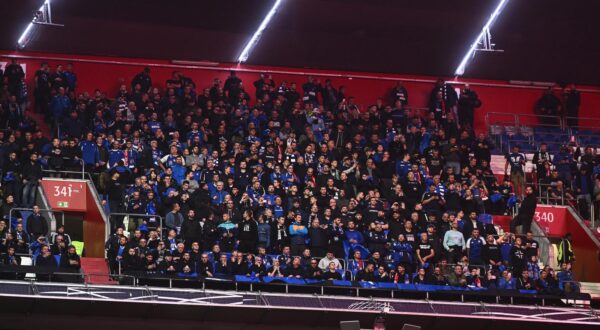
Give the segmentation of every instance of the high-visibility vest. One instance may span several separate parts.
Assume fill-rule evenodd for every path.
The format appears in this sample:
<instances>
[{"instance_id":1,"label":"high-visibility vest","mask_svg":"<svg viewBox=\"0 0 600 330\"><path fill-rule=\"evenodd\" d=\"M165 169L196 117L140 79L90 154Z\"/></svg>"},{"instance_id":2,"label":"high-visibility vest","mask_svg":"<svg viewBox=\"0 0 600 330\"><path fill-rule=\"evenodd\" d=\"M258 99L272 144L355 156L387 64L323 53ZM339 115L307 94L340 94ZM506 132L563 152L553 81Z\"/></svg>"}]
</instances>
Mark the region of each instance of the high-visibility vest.
<instances>
[{"instance_id":1,"label":"high-visibility vest","mask_svg":"<svg viewBox=\"0 0 600 330\"><path fill-rule=\"evenodd\" d=\"M559 246L557 259L559 264L562 262L570 262L574 256L574 255L571 242L567 239L562 239L560 244ZM569 256L568 261L566 258L568 253ZM566 252L565 250L566 247Z\"/></svg>"}]
</instances>

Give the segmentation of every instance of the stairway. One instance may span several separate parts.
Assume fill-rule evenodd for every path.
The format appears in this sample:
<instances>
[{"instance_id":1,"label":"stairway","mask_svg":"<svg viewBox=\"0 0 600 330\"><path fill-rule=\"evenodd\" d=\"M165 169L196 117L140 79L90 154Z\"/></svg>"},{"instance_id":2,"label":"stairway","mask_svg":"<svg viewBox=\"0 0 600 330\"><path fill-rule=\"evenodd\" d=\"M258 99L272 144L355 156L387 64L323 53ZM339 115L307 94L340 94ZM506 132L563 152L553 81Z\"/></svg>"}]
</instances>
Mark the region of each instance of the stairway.
<instances>
[{"instance_id":1,"label":"stairway","mask_svg":"<svg viewBox=\"0 0 600 330\"><path fill-rule=\"evenodd\" d=\"M52 136L50 128L46 122L44 120L44 115L39 113L35 113L32 111L26 111L25 114L26 116L30 117L35 120L39 128L42 132L44 136L50 139Z\"/></svg>"},{"instance_id":2,"label":"stairway","mask_svg":"<svg viewBox=\"0 0 600 330\"><path fill-rule=\"evenodd\" d=\"M580 282L581 288L581 292L590 294L590 295L592 299L592 306L596 306L600 305L600 283L590 282Z\"/></svg>"},{"instance_id":3,"label":"stairway","mask_svg":"<svg viewBox=\"0 0 600 330\"><path fill-rule=\"evenodd\" d=\"M113 285L115 285L119 282L111 281L109 275L109 269L107 264L104 258L92 258L82 257L81 260L82 272L86 274L90 274L86 280L88 281L88 284Z\"/></svg>"}]
</instances>

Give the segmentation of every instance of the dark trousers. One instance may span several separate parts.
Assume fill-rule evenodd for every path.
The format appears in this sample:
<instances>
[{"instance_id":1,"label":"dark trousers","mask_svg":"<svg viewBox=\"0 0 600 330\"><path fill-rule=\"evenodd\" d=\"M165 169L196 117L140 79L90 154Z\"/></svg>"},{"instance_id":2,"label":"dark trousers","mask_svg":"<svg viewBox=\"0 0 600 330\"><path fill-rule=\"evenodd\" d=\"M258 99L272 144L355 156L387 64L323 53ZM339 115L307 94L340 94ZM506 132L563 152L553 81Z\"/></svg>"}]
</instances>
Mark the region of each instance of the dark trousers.
<instances>
[{"instance_id":1,"label":"dark trousers","mask_svg":"<svg viewBox=\"0 0 600 330\"><path fill-rule=\"evenodd\" d=\"M25 208L32 208L35 203L36 196L38 185L37 180L29 180L23 187L22 202Z\"/></svg>"},{"instance_id":2,"label":"dark trousers","mask_svg":"<svg viewBox=\"0 0 600 330\"><path fill-rule=\"evenodd\" d=\"M256 245L256 241L240 241L238 247L238 251L244 253L255 253Z\"/></svg>"},{"instance_id":3,"label":"dark trousers","mask_svg":"<svg viewBox=\"0 0 600 330\"><path fill-rule=\"evenodd\" d=\"M301 256L306 248L307 247L303 244L298 245L294 244L295 245L291 245L291 256Z\"/></svg>"},{"instance_id":4,"label":"dark trousers","mask_svg":"<svg viewBox=\"0 0 600 330\"><path fill-rule=\"evenodd\" d=\"M320 247L315 246L314 247L310 247L312 257L323 257L325 256L326 248L324 247L318 246Z\"/></svg>"},{"instance_id":5,"label":"dark trousers","mask_svg":"<svg viewBox=\"0 0 600 330\"><path fill-rule=\"evenodd\" d=\"M516 226L522 225L522 234L526 234L531 228L532 221L532 217L526 215L520 214L516 216L515 216L511 222L510 225L510 231L514 234L516 230Z\"/></svg>"},{"instance_id":6,"label":"dark trousers","mask_svg":"<svg viewBox=\"0 0 600 330\"><path fill-rule=\"evenodd\" d=\"M447 260L449 264L455 264L458 262L459 262L463 255L462 251L462 247L458 246L451 247L452 249L452 251L448 251L447 254Z\"/></svg>"}]
</instances>

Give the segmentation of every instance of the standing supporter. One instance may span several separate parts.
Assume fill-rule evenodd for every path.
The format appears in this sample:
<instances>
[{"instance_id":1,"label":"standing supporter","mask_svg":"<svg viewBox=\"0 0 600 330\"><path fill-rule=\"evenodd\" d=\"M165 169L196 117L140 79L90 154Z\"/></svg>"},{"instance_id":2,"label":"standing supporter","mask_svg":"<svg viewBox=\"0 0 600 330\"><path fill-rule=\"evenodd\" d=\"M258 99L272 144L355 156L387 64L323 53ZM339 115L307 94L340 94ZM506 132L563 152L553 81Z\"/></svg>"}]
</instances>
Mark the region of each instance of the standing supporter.
<instances>
[{"instance_id":1,"label":"standing supporter","mask_svg":"<svg viewBox=\"0 0 600 330\"><path fill-rule=\"evenodd\" d=\"M526 233L530 231L531 226L537 205L537 199L534 194L533 187L527 186L525 190L525 197L522 202L519 208L518 215L514 217L510 224L511 232L515 232L517 226L522 225L522 232Z\"/></svg>"},{"instance_id":2,"label":"standing supporter","mask_svg":"<svg viewBox=\"0 0 600 330\"><path fill-rule=\"evenodd\" d=\"M458 229L458 223L459 222L455 221L450 224L452 228L445 233L443 241L443 245L447 253L449 263L455 263L459 261L463 253L466 248L466 243L463 235Z\"/></svg>"},{"instance_id":3,"label":"standing supporter","mask_svg":"<svg viewBox=\"0 0 600 330\"><path fill-rule=\"evenodd\" d=\"M510 181L512 182L515 192L520 192L518 193L523 194L523 188L525 181L524 167L527 160L524 154L520 153L520 149L518 145L512 147L512 152L506 156L506 161L504 170L505 178L508 177L508 169L510 166Z\"/></svg>"}]
</instances>

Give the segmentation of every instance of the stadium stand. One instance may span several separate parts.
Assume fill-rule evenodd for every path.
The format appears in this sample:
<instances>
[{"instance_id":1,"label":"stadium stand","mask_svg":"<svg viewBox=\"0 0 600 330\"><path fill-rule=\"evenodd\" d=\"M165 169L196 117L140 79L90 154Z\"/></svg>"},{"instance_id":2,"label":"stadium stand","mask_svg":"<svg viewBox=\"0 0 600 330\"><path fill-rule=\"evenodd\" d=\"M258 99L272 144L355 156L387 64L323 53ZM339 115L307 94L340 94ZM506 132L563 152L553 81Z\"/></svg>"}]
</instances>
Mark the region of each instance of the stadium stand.
<instances>
[{"instance_id":1,"label":"stadium stand","mask_svg":"<svg viewBox=\"0 0 600 330\"><path fill-rule=\"evenodd\" d=\"M401 292L405 294L451 292L464 301L464 292L550 300L565 297L585 299L571 269L574 258L570 237L559 238L557 259L541 256L540 237L533 234L531 227L537 203L571 205L587 220L597 214L600 168L594 147L588 145L600 132L572 124L569 117L546 104L578 104L579 92L570 85L558 99L550 88L537 103L539 126L526 115L502 115L511 119L500 123L488 112L487 127L475 127L474 110L483 104L475 90L465 85L459 92L449 83L439 80L431 91L428 109L411 108L408 89L398 82L372 106L361 107L344 90L314 76L302 81L277 81L265 73L252 82L253 94L233 70L225 81L195 81L176 70L159 90L149 67L136 74L113 95L78 89L76 69L66 63L52 67L42 62L33 81L27 82L18 60L4 68L0 100L2 161L2 277L16 279L36 277L40 280L86 281L80 256L66 226L53 231L38 205L38 187L44 177L71 178L84 165L110 221L106 252L112 283L145 283L215 285L214 278L244 286L306 288L323 292L336 287L370 291ZM34 102L29 107L27 85L33 85ZM95 272L103 270L97 261L86 261Z\"/></svg>"}]
</instances>

